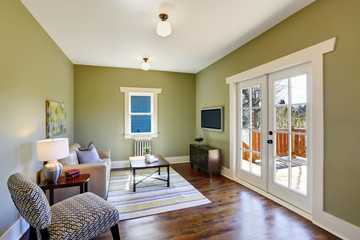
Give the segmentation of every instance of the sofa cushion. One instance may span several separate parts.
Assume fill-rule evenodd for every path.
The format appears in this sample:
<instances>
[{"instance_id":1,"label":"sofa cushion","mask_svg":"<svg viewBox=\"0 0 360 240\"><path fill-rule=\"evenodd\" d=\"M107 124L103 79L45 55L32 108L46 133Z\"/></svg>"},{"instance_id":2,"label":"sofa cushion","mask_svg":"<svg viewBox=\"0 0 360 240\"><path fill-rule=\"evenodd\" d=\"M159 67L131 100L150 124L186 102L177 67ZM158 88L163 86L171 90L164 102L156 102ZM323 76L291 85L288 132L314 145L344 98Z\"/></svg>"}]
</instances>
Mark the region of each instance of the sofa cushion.
<instances>
[{"instance_id":1,"label":"sofa cushion","mask_svg":"<svg viewBox=\"0 0 360 240\"><path fill-rule=\"evenodd\" d=\"M80 146L80 144L76 143L74 143L69 145L69 156L67 158L61 159L59 161L61 164L66 165L75 165L79 164L78 158L75 150L77 150Z\"/></svg>"},{"instance_id":2,"label":"sofa cushion","mask_svg":"<svg viewBox=\"0 0 360 240\"><path fill-rule=\"evenodd\" d=\"M102 161L99 156L99 155L96 150L95 146L92 143L88 151L85 151L75 150L76 153L80 164L91 163L93 163L102 162Z\"/></svg>"}]
</instances>

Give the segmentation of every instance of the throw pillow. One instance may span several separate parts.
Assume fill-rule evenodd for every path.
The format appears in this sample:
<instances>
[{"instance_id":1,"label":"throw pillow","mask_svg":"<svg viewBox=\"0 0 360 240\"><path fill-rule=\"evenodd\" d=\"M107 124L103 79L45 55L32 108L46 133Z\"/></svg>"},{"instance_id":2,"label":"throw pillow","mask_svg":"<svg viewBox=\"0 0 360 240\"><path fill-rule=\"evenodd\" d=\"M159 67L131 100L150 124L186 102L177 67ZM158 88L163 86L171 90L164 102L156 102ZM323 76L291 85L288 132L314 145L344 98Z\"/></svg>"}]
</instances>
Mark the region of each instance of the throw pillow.
<instances>
[{"instance_id":1,"label":"throw pillow","mask_svg":"<svg viewBox=\"0 0 360 240\"><path fill-rule=\"evenodd\" d=\"M76 150L76 153L80 164L91 163L103 162L100 158L98 154L94 145L92 143L88 151L84 151Z\"/></svg>"},{"instance_id":2,"label":"throw pillow","mask_svg":"<svg viewBox=\"0 0 360 240\"><path fill-rule=\"evenodd\" d=\"M83 151L87 151L91 150L91 147L94 146L92 141L87 145L89 146L83 147L79 147L78 150Z\"/></svg>"}]
</instances>

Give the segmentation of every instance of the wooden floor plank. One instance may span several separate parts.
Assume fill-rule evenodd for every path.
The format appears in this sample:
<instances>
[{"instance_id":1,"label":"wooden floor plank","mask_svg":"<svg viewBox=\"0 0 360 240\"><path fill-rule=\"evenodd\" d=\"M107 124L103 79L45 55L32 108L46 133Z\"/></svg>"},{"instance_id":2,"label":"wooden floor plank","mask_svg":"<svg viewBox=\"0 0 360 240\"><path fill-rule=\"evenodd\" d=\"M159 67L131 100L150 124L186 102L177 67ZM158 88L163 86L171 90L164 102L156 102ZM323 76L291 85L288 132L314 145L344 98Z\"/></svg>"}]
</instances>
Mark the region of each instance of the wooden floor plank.
<instances>
[{"instance_id":1,"label":"wooden floor plank","mask_svg":"<svg viewBox=\"0 0 360 240\"><path fill-rule=\"evenodd\" d=\"M172 167L181 175L201 192L212 202L212 204L165 213L141 218L126 220L119 223L120 234L122 240L154 239L158 240L167 239L223 239L227 240L238 239L248 240L259 239L302 240L311 239L340 239L324 230L318 227L308 220L255 192L241 185L222 176L210 178L195 169L191 169L189 164L173 164ZM107 231L95 239L98 240L111 239L111 232Z\"/></svg>"},{"instance_id":2,"label":"wooden floor plank","mask_svg":"<svg viewBox=\"0 0 360 240\"><path fill-rule=\"evenodd\" d=\"M212 203L207 205L174 211L140 218L121 221L119 224L120 235L122 240L142 240L140 239L163 240L174 239L179 240L200 239L239 240L269 239L280 240L303 240L314 239L325 240L340 239L324 230L318 227L308 220L255 192L241 185L222 176L214 177L210 178L195 169L191 169L188 163L171 165L174 169L208 198ZM95 238L97 240L112 239L110 230ZM24 234L22 239L27 239Z\"/></svg>"}]
</instances>

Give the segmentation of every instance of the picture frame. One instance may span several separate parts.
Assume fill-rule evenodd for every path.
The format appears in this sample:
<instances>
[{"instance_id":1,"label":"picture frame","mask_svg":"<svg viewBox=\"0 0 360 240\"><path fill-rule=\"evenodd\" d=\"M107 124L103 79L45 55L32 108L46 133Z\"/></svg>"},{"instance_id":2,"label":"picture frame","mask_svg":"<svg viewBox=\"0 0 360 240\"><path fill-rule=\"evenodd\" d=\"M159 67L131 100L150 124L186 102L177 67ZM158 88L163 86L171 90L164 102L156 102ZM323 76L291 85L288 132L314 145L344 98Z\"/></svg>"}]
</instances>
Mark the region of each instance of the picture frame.
<instances>
[{"instance_id":1,"label":"picture frame","mask_svg":"<svg viewBox=\"0 0 360 240\"><path fill-rule=\"evenodd\" d=\"M52 138L56 136L62 135L66 133L66 104L63 103L50 100L46 100L46 138Z\"/></svg>"}]
</instances>

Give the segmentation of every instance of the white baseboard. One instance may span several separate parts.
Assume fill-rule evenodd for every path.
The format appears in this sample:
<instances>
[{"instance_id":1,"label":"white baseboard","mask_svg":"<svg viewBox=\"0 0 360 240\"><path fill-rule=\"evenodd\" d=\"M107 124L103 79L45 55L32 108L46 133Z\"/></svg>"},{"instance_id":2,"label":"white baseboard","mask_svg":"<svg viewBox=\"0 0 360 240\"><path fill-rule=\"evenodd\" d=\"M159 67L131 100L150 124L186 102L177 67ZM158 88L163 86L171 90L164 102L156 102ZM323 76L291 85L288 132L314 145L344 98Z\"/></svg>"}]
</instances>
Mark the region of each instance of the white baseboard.
<instances>
[{"instance_id":1,"label":"white baseboard","mask_svg":"<svg viewBox=\"0 0 360 240\"><path fill-rule=\"evenodd\" d=\"M178 156L174 157L165 157L165 158L169 163L173 164L182 163L186 163L190 162L190 160L189 156Z\"/></svg>"},{"instance_id":2,"label":"white baseboard","mask_svg":"<svg viewBox=\"0 0 360 240\"><path fill-rule=\"evenodd\" d=\"M111 161L111 169L124 168L128 168L130 167L130 163L129 160L124 160L120 161Z\"/></svg>"},{"instance_id":3,"label":"white baseboard","mask_svg":"<svg viewBox=\"0 0 360 240\"><path fill-rule=\"evenodd\" d=\"M232 178L232 175L230 171L231 170L225 167L221 166L221 175L222 175L231 180L235 180Z\"/></svg>"},{"instance_id":4,"label":"white baseboard","mask_svg":"<svg viewBox=\"0 0 360 240\"><path fill-rule=\"evenodd\" d=\"M221 169L221 174L226 177L241 184L250 189L258 193L291 210L307 219L311 221L316 225L337 236L342 239L346 239L351 240L359 239L360 233L360 228L323 211L317 214L318 216L311 215L297 208L278 198L239 179L234 178L231 173L230 169L226 168L222 166Z\"/></svg>"},{"instance_id":5,"label":"white baseboard","mask_svg":"<svg viewBox=\"0 0 360 240\"><path fill-rule=\"evenodd\" d=\"M313 223L342 239L355 240L359 239L360 237L360 228L334 216L323 211L319 216L313 218Z\"/></svg>"},{"instance_id":6,"label":"white baseboard","mask_svg":"<svg viewBox=\"0 0 360 240\"><path fill-rule=\"evenodd\" d=\"M25 232L29 229L29 224L22 218L20 218L0 237L0 240L7 240L20 239Z\"/></svg>"},{"instance_id":7,"label":"white baseboard","mask_svg":"<svg viewBox=\"0 0 360 240\"><path fill-rule=\"evenodd\" d=\"M190 162L189 157L190 156L177 156L175 157L164 157L170 164L185 163ZM130 167L130 163L129 160L123 160L121 161L112 161L111 164L111 169L124 168L128 168Z\"/></svg>"}]
</instances>

